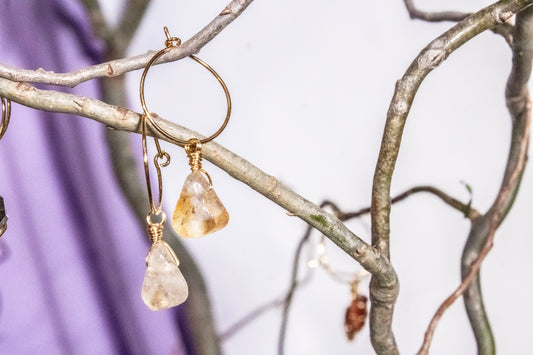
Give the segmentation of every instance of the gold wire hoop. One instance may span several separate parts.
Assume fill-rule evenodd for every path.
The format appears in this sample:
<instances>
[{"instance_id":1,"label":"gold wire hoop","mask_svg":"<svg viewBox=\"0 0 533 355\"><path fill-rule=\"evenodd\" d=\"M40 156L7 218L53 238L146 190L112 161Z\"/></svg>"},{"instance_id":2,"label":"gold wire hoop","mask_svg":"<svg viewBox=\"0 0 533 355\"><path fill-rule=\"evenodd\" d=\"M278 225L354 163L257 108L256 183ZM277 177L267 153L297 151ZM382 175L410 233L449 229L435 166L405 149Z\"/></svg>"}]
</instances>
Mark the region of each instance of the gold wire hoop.
<instances>
[{"instance_id":1,"label":"gold wire hoop","mask_svg":"<svg viewBox=\"0 0 533 355\"><path fill-rule=\"evenodd\" d=\"M0 96L0 99L2 107L2 113L0 123L0 139L2 138L7 130L7 128L9 124L11 112L11 102L10 100Z\"/></svg>"},{"instance_id":2,"label":"gold wire hoop","mask_svg":"<svg viewBox=\"0 0 533 355\"><path fill-rule=\"evenodd\" d=\"M176 37L171 37L167 27L163 27L167 38L165 42L165 47L154 55L150 60L145 67L141 77L139 91L141 104L144 114L142 119L147 119L155 130L169 141L180 146L184 146L190 141L186 140L182 140L174 137L156 123L150 113L146 103L144 92L145 79L150 68L154 62L173 48L177 47L181 44L181 40ZM210 66L204 61L193 55L189 55L190 58L194 60L208 70L217 80L222 87L226 98L227 108L225 119L219 129L212 135L202 139L198 139L199 142L203 144L212 140L219 136L226 127L229 121L231 114L231 99L229 91L225 83L219 74Z\"/></svg>"}]
</instances>

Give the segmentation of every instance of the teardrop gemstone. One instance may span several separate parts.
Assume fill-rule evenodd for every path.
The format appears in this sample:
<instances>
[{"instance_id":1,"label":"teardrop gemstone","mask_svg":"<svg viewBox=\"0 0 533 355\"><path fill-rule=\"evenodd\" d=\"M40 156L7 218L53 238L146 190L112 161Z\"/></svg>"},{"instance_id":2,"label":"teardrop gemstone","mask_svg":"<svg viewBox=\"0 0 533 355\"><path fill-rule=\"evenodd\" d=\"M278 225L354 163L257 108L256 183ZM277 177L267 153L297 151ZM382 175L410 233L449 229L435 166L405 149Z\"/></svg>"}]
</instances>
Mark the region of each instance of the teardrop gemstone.
<instances>
[{"instance_id":1,"label":"teardrop gemstone","mask_svg":"<svg viewBox=\"0 0 533 355\"><path fill-rule=\"evenodd\" d=\"M194 171L186 179L174 211L172 221L172 225L177 234L186 238L191 238L200 237L219 230L226 226L229 220L229 215L213 188L206 174L200 171Z\"/></svg>"},{"instance_id":2,"label":"teardrop gemstone","mask_svg":"<svg viewBox=\"0 0 533 355\"><path fill-rule=\"evenodd\" d=\"M158 241L152 245L146 259L147 268L144 280L141 294L144 302L150 309L155 311L176 306L184 302L188 296L188 286L179 268L179 261L170 247L165 241Z\"/></svg>"}]
</instances>

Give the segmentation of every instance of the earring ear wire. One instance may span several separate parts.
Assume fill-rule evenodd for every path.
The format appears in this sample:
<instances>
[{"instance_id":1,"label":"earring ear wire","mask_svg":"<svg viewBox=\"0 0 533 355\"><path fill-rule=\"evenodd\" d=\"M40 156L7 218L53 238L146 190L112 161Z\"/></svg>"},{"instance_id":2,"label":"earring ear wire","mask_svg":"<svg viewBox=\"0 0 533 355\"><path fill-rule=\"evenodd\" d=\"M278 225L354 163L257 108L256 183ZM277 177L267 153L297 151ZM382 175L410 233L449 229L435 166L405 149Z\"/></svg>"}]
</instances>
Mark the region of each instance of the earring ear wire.
<instances>
[{"instance_id":1,"label":"earring ear wire","mask_svg":"<svg viewBox=\"0 0 533 355\"><path fill-rule=\"evenodd\" d=\"M231 98L226 84L217 72L204 61L193 55L188 56L204 67L217 79L225 94L227 105L226 113L223 123L216 132L205 138L191 138L187 140L182 140L173 136L160 126L154 119L147 106L144 93L144 87L148 71L155 62L165 54L181 45L181 40L177 37L172 37L167 27L163 27L166 36L165 47L156 53L147 63L141 76L139 91L140 100L143 111L141 118L141 124L143 159L150 209L147 219L147 229L152 245L146 259L147 269L146 275L143 283L142 298L149 308L153 310L158 310L179 305L185 301L188 295L188 286L179 269L179 261L169 245L162 240L163 225L166 220L166 216L162 210L162 182L161 167L167 166L170 162L170 155L161 148L158 136L184 148L189 160L191 171L185 182L172 217L172 226L180 236L188 238L197 237L214 232L226 226L229 220L229 214L214 191L211 178L207 172L202 169L202 145L216 138L227 127L231 114ZM150 178L147 142L148 128L152 131L157 152L154 157L154 164L157 176L158 186L157 203L154 202ZM159 217L159 222L152 221L155 217Z\"/></svg>"},{"instance_id":2,"label":"earring ear wire","mask_svg":"<svg viewBox=\"0 0 533 355\"><path fill-rule=\"evenodd\" d=\"M0 95L0 99L2 108L2 112L0 122L0 138L1 140L7 130L10 121L11 111L11 101L8 99L1 96ZM7 223L8 217L6 213L5 208L4 200L2 196L0 196L0 237L6 232L7 228Z\"/></svg>"}]
</instances>

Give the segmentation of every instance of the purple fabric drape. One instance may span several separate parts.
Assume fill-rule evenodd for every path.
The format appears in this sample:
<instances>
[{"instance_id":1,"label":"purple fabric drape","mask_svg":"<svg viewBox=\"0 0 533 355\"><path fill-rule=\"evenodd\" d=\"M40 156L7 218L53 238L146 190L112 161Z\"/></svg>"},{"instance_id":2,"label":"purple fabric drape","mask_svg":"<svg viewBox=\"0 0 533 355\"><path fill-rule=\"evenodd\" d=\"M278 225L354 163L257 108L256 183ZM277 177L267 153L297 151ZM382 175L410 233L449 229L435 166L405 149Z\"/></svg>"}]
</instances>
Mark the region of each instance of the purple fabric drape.
<instances>
[{"instance_id":1,"label":"purple fabric drape","mask_svg":"<svg viewBox=\"0 0 533 355\"><path fill-rule=\"evenodd\" d=\"M36 111L14 104L10 127L0 143L0 194L4 197L9 218L7 232L0 240L0 354L181 354L183 349L182 341L171 311L152 312L141 302L140 291L145 269L144 261L148 247L140 229L114 180L104 141L104 126L84 118ZM31 69L42 68L59 72L74 70L92 64L98 55L98 49L92 41L83 10L76 1L43 0L37 1L0 1L0 63ZM77 94L98 97L96 83L85 83L71 91Z\"/></svg>"}]
</instances>

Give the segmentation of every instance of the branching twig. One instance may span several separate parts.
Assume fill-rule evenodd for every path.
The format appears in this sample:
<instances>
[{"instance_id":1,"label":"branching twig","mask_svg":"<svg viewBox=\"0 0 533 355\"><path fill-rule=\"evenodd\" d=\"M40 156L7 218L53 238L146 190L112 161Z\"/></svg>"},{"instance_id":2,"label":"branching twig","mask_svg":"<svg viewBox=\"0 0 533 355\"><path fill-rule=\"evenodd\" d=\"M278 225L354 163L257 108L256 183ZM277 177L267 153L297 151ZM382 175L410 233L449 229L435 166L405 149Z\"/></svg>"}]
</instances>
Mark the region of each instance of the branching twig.
<instances>
[{"instance_id":1,"label":"branching twig","mask_svg":"<svg viewBox=\"0 0 533 355\"><path fill-rule=\"evenodd\" d=\"M423 11L417 8L413 0L404 0L405 5L411 19L416 19L428 22L446 22L444 21L458 22L463 20L472 14L469 13L454 11L432 12ZM491 29L491 31L502 36L510 46L512 45L513 39L513 25L506 23L502 23Z\"/></svg>"},{"instance_id":2,"label":"branching twig","mask_svg":"<svg viewBox=\"0 0 533 355\"><path fill-rule=\"evenodd\" d=\"M501 1L485 8L462 21L433 41L417 56L397 85L388 113L380 151L374 177L372 197L372 244L384 255L389 259L390 251L390 189L392 177L398 154L404 127L412 102L421 83L432 70L437 67L455 50L467 41L483 31L494 27L504 22L516 13L530 4L532 0L512 0L510 1ZM373 277L370 286L370 297L372 304L370 315L371 338L375 351L380 354L398 354L397 348L391 328L394 306L398 292L398 284L383 284Z\"/></svg>"},{"instance_id":3,"label":"branching twig","mask_svg":"<svg viewBox=\"0 0 533 355\"><path fill-rule=\"evenodd\" d=\"M391 204L401 201L412 195L420 192L424 192L432 194L440 198L445 203L464 214L465 218L472 220L476 218L480 215L478 211L470 206L469 204L465 204L442 191L432 186L416 186L418 187L413 187L391 199ZM342 222L354 218L370 213L372 209L369 207L363 208L356 211L348 212L341 212L333 203L329 202L330 203L329 207L336 209L336 214Z\"/></svg>"},{"instance_id":4,"label":"branching twig","mask_svg":"<svg viewBox=\"0 0 533 355\"><path fill-rule=\"evenodd\" d=\"M209 142L202 146L202 153L204 157L235 178L246 184L294 215L299 217L319 230L352 257L358 261L371 273L375 274L385 282L390 282L390 278L394 277L390 272L390 263L365 242L346 227L339 219L297 194L279 181L274 177L267 174L249 162L215 142ZM56 112L71 113L93 119L111 127L121 130L139 133L140 115L127 109L110 105L97 100L54 91L40 90L24 83L17 83L4 79L0 79L0 95L27 106L43 110L51 110ZM202 137L201 135L177 125L161 119L154 114L157 123L174 137L184 141L194 137Z\"/></svg>"},{"instance_id":5,"label":"branching twig","mask_svg":"<svg viewBox=\"0 0 533 355\"><path fill-rule=\"evenodd\" d=\"M409 13L410 18L423 20L429 22L440 22L447 21L458 22L463 20L471 14L467 13L455 11L431 12L422 11L418 9L415 5L413 0L404 0L405 5Z\"/></svg>"},{"instance_id":6,"label":"branching twig","mask_svg":"<svg viewBox=\"0 0 533 355\"><path fill-rule=\"evenodd\" d=\"M300 241L296 250L293 264L292 275L290 285L285 297L280 330L280 334L278 342L278 353L283 355L284 349L284 344L289 312L293 297L299 285L297 280L298 270L300 263L300 259L304 244L308 241L312 230L309 226ZM407 190L392 199L391 204L399 202L417 193L422 192L430 193L440 198L447 204L463 213L465 217L472 220L478 217L479 213L469 205L463 203L434 187L430 186L418 186ZM344 212L339 208L337 204L328 200L324 200L319 207L323 208L327 207L331 209L336 217L338 217L341 221L345 221L362 216L369 213L371 209L370 207L363 208L353 212ZM267 302L268 308L276 307L280 304L276 300ZM255 318L250 317L245 317L246 321L250 321ZM267 309L267 307L262 307L261 310ZM238 325L246 324L243 322Z\"/></svg>"},{"instance_id":7,"label":"branching twig","mask_svg":"<svg viewBox=\"0 0 533 355\"><path fill-rule=\"evenodd\" d=\"M8 67L0 64L0 78L3 78L18 82L41 83L56 85L73 87L83 82L100 77L114 77L135 70L143 68L155 53L150 51L149 53L128 58L114 60L104 63L88 67L77 71L66 73L54 73L43 69L33 70L27 70ZM156 64L164 63L174 61L199 52L201 48L217 35L228 25L242 13L253 0L232 0L221 13L199 32L176 48L171 50L159 60Z\"/></svg>"},{"instance_id":8,"label":"branching twig","mask_svg":"<svg viewBox=\"0 0 533 355\"><path fill-rule=\"evenodd\" d=\"M286 335L286 327L288 320L289 311L294 294L301 284L297 279L299 265L303 246L309 239L312 229L308 226L296 249L293 266L292 276L289 288L283 296L269 301L250 312L220 335L221 340L226 340L268 311L283 305L282 319L278 344L278 348L280 353L284 347L283 343ZM435 195L453 207L464 213L466 217L472 219L476 218L479 214L476 210L452 197L438 189L430 186L418 186L410 189L400 194L392 199L392 203L400 202L410 196L419 192L427 192ZM363 208L353 212L344 212L332 201L326 200L321 203L320 208L329 207L341 221L346 221L370 213L370 207Z\"/></svg>"}]
</instances>

